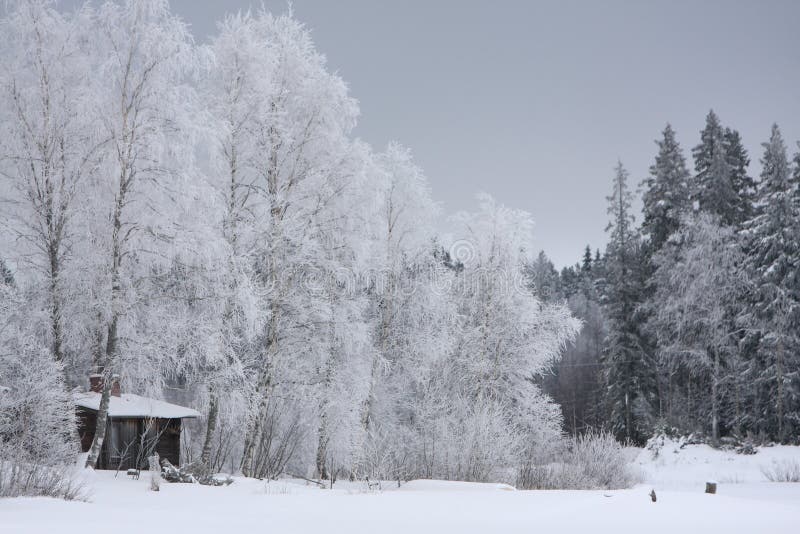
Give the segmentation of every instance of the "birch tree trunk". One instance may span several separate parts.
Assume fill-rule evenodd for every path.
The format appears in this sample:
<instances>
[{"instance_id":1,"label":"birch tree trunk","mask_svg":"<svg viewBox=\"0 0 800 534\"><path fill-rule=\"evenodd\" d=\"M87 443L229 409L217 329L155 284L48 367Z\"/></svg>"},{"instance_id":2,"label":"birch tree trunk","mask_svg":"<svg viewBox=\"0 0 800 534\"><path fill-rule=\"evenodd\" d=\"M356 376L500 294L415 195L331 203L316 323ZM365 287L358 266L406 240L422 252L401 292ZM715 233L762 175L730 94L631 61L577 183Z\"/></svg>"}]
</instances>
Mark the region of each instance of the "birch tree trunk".
<instances>
[{"instance_id":1,"label":"birch tree trunk","mask_svg":"<svg viewBox=\"0 0 800 534\"><path fill-rule=\"evenodd\" d=\"M217 424L219 409L219 401L218 397L211 387L209 390L209 409L207 419L207 424L206 431L201 454L201 462L206 470L210 470L211 466L210 464L212 443Z\"/></svg>"},{"instance_id":2,"label":"birch tree trunk","mask_svg":"<svg viewBox=\"0 0 800 534\"><path fill-rule=\"evenodd\" d=\"M316 467L317 475L321 480L328 480L327 463L327 449L329 441L328 431L327 402L323 401L323 405L320 409L320 423L318 429L318 439L316 457Z\"/></svg>"},{"instance_id":3,"label":"birch tree trunk","mask_svg":"<svg viewBox=\"0 0 800 534\"><path fill-rule=\"evenodd\" d=\"M111 392L113 385L113 378L107 373L103 373L103 390L102 388L100 403L96 419L96 424L94 437L86 460L85 467L96 468L102 449L106 433Z\"/></svg>"},{"instance_id":4,"label":"birch tree trunk","mask_svg":"<svg viewBox=\"0 0 800 534\"><path fill-rule=\"evenodd\" d=\"M386 272L387 276L386 285L381 301L381 317L379 329L378 349L373 355L370 372L370 377L367 395L362 408L361 424L365 434L369 433L372 420L375 392L379 375L381 359L386 357L389 347L390 332L393 313L393 294L396 284L394 274L391 270L394 266L393 242L395 225L397 224L399 214L395 209L394 200L391 195L387 198L386 219L386 254L385 261L388 268Z\"/></svg>"},{"instance_id":5,"label":"birch tree trunk","mask_svg":"<svg viewBox=\"0 0 800 534\"><path fill-rule=\"evenodd\" d=\"M272 367L271 362L273 358L272 354L274 343L268 342L266 362L263 368L256 392L257 405L250 423L245 438L245 443L241 465L240 469L243 475L248 477L254 475L253 466L255 450L261 437L263 423L269 404L269 400L272 389Z\"/></svg>"},{"instance_id":6,"label":"birch tree trunk","mask_svg":"<svg viewBox=\"0 0 800 534\"><path fill-rule=\"evenodd\" d=\"M783 442L784 438L784 415L783 392L783 367L784 351L783 334L781 333L778 338L778 345L776 353L776 367L777 397L776 401L777 405L777 434L779 442Z\"/></svg>"},{"instance_id":7,"label":"birch tree trunk","mask_svg":"<svg viewBox=\"0 0 800 534\"><path fill-rule=\"evenodd\" d=\"M128 104L127 85L127 78L124 83L121 97L122 121L122 150L118 152L120 159L119 190L116 192L112 222L110 275L111 279L110 316L107 329L106 346L103 365L103 370L106 376L101 401L97 415L97 426L90 452L85 466L95 468L105 435L106 420L108 416L108 410L111 382L109 374L116 369L116 361L118 349L118 324L123 300L121 279L122 253L123 242L130 233L122 234L122 218L133 176L130 164L134 153L133 140L136 132L129 127L129 114L131 108ZM126 76L130 71L130 63L126 71ZM128 58L129 63L133 59L131 54Z\"/></svg>"},{"instance_id":8,"label":"birch tree trunk","mask_svg":"<svg viewBox=\"0 0 800 534\"><path fill-rule=\"evenodd\" d=\"M118 346L118 329L119 313L122 288L120 279L121 257L121 250L120 235L122 211L128 183L124 172L120 182L120 190L115 207L113 224L112 241L112 272L111 317L108 325L103 366L104 384L100 405L97 414L95 434L85 466L95 468L101 451L104 438L112 383L111 372L115 369Z\"/></svg>"},{"instance_id":9,"label":"birch tree trunk","mask_svg":"<svg viewBox=\"0 0 800 534\"><path fill-rule=\"evenodd\" d=\"M70 246L70 223L75 210L73 200L84 170L83 165L91 152L91 144L86 135L82 115L75 112L81 104L79 97L81 84L78 78L85 64L76 62L81 55L71 33L76 28L55 19L55 12L47 2L22 3L16 15L17 32L30 37L33 42L24 52L27 60L24 64L7 64L12 117L4 127L5 135L14 140L9 146L8 160L15 162L15 172L8 175L20 197L12 200L24 211L0 213L0 224L10 214L9 227L17 237L33 246L33 255L40 256L46 282L42 285L44 306L48 309L47 326L51 337L50 346L54 359L60 363L64 358L64 335L63 310L65 298L62 278L66 254Z\"/></svg>"},{"instance_id":10,"label":"birch tree trunk","mask_svg":"<svg viewBox=\"0 0 800 534\"><path fill-rule=\"evenodd\" d=\"M712 441L716 446L719 441L719 391L720 371L719 350L715 349L713 359L714 363L712 381Z\"/></svg>"},{"instance_id":11,"label":"birch tree trunk","mask_svg":"<svg viewBox=\"0 0 800 534\"><path fill-rule=\"evenodd\" d=\"M329 416L330 401L329 397L333 379L333 373L337 366L337 358L336 329L334 323L336 313L334 289L329 287L329 310L330 316L328 325L329 341L329 355L324 368L322 390L319 409L320 423L319 421L316 460L316 468L318 477L323 480L328 479L327 463L328 455L328 445L330 441Z\"/></svg>"},{"instance_id":12,"label":"birch tree trunk","mask_svg":"<svg viewBox=\"0 0 800 534\"><path fill-rule=\"evenodd\" d=\"M266 189L270 204L271 223L270 244L272 248L268 251L266 284L270 294L270 317L268 323L262 368L256 390L256 409L248 427L240 470L246 476L252 476L254 455L261 434L263 422L269 402L273 381L274 361L277 353L279 337L278 333L279 321L281 313L280 302L282 291L277 265L278 249L283 238L281 223L288 207L279 198L279 174L278 151L282 142L276 129L272 126L268 129L269 153L266 177ZM277 111L277 106L273 101L269 106L273 113ZM291 186L290 182L286 187L287 191Z\"/></svg>"}]
</instances>

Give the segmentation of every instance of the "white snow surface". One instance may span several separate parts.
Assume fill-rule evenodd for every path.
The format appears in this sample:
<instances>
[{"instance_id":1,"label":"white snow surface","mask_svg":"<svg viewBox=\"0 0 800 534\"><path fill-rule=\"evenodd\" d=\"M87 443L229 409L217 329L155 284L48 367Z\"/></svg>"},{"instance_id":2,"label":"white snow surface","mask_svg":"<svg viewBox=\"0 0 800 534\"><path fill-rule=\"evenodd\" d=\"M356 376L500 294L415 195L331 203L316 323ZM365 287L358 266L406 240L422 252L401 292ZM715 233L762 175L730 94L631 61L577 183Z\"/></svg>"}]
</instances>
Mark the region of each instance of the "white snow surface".
<instances>
[{"instance_id":1,"label":"white snow surface","mask_svg":"<svg viewBox=\"0 0 800 534\"><path fill-rule=\"evenodd\" d=\"M683 441L662 438L657 453L647 449L642 449L635 460L649 484L657 488L696 491L704 491L705 482L716 482L720 487L719 492L727 493L726 488L756 484L769 484L761 469L791 461L800 462L800 447L788 446L778 446L760 447L754 455L739 454L732 450L719 450L703 444L685 445Z\"/></svg>"},{"instance_id":2,"label":"white snow surface","mask_svg":"<svg viewBox=\"0 0 800 534\"><path fill-rule=\"evenodd\" d=\"M132 394L123 394L119 396L110 396L109 417L141 417L164 418L196 418L202 415L194 409L173 404L163 401ZM75 393L75 405L97 411L100 403L101 394L96 392Z\"/></svg>"},{"instance_id":3,"label":"white snow surface","mask_svg":"<svg viewBox=\"0 0 800 534\"><path fill-rule=\"evenodd\" d=\"M762 532L796 533L800 524L800 484L766 483L759 466L787 459L800 460L800 447L763 447L756 456L745 456L693 445L682 448L673 443L663 447L657 458L644 449L636 460L649 482L626 491L504 491L514 488L501 484L484 484L421 480L407 482L398 490L396 482L383 481L380 491L368 490L364 483L338 482L331 491L293 478L269 482L237 477L231 486L217 487L162 482L160 493L149 492L147 475L136 481L109 471L83 472L92 495L89 502L72 502L43 498L0 499L0 532L34 534L83 534L87 532L148 533L190 532L197 534L253 532L379 534L436 533L613 533L660 534L722 532L728 534ZM704 495L702 486L710 475L718 482L718 495ZM654 488L659 501L652 503L648 495Z\"/></svg>"}]
</instances>

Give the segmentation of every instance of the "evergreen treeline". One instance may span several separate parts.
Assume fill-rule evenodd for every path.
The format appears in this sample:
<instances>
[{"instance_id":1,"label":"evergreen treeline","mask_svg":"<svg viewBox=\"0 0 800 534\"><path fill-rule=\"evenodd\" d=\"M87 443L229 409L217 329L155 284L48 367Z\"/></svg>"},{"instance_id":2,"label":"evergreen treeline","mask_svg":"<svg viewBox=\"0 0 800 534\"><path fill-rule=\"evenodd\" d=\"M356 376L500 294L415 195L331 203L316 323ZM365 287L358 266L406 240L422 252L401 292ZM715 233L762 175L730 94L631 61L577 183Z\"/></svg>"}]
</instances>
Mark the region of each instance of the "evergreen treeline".
<instances>
[{"instance_id":1,"label":"evergreen treeline","mask_svg":"<svg viewBox=\"0 0 800 534\"><path fill-rule=\"evenodd\" d=\"M574 314L585 322L579 338L544 381L545 388L561 405L567 431L577 434L593 427L606 427L619 438L642 444L656 431L699 433L717 444L724 437L761 442L797 443L800 438L800 328L800 151L791 161L778 125L774 125L761 157L762 170L758 180L748 174L750 160L737 130L724 126L712 110L692 152L693 172L670 124L663 130L649 175L642 183L642 221L637 228L633 222L631 185L621 163L616 167L609 204L609 242L604 253L593 255L587 245L582 261L558 273L543 253L531 266L532 278L542 298L565 299Z\"/></svg>"}]
</instances>

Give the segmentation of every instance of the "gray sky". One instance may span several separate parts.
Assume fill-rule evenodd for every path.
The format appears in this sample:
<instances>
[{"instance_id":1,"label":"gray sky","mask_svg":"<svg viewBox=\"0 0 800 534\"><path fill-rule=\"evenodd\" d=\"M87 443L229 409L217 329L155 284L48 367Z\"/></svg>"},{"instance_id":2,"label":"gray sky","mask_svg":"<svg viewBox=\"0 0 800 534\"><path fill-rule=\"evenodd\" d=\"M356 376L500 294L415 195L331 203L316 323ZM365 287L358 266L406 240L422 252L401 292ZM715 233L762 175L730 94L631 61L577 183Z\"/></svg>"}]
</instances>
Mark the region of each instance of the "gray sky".
<instances>
[{"instance_id":1,"label":"gray sky","mask_svg":"<svg viewBox=\"0 0 800 534\"><path fill-rule=\"evenodd\" d=\"M530 211L537 222L536 243L560 266L577 261L586 243L599 247L605 243L606 205L614 165L619 157L629 169L633 185L643 180L655 154L655 140L668 120L674 125L687 156L699 137L706 113L713 106L725 124L741 131L752 160L751 173L758 174L761 148L772 122L778 121L793 154L800 135L800 1L561 1L557 2L425 0L294 0L294 14L311 28L318 47L328 57L329 65L347 81L363 112L356 133L380 150L391 139L410 146L447 212L475 208L474 193L483 189L508 205ZM261 4L247 0L209 1L173 0L173 8L191 24L198 41L205 41L224 12ZM264 3L272 11L284 11L287 2L271 0Z\"/></svg>"}]
</instances>

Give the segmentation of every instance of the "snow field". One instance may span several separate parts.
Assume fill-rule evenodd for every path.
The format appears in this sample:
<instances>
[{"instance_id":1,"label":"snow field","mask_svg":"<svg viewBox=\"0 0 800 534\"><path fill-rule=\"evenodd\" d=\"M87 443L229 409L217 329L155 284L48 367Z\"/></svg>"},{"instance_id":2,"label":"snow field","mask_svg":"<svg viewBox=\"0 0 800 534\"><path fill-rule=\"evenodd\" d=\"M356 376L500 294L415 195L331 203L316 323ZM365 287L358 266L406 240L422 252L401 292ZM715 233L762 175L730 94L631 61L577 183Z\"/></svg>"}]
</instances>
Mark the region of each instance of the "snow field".
<instances>
[{"instance_id":1,"label":"snow field","mask_svg":"<svg viewBox=\"0 0 800 534\"><path fill-rule=\"evenodd\" d=\"M191 532L197 534L253 532L379 534L436 533L521 533L544 532L577 533L665 533L724 532L728 534L761 532L796 533L800 524L800 484L766 483L759 466L779 459L800 459L800 447L762 448L756 456L745 456L715 450L699 444L682 449L670 442L654 460L649 450L642 450L636 460L649 482L626 491L517 491L506 485L423 480L410 481L398 489L396 482L384 481L381 491L368 491L363 483L338 482L331 491L294 479L267 482L242 478L225 487L162 483L160 493L149 492L145 474L139 481L109 472L88 472L84 475L93 494L89 503L39 498L0 499L0 532L20 534L74 534L112 529L116 533ZM704 481L712 475L719 484L717 496L703 494ZM648 495L653 487L659 500L652 504Z\"/></svg>"}]
</instances>

